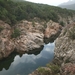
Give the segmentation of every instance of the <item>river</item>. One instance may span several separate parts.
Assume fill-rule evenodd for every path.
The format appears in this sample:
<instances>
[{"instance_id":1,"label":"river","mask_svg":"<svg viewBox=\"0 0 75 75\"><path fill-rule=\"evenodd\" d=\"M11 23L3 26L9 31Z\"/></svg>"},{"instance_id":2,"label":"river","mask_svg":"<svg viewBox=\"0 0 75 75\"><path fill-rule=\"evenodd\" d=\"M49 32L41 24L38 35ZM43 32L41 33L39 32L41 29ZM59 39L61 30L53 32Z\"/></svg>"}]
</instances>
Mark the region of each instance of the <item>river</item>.
<instances>
[{"instance_id":1,"label":"river","mask_svg":"<svg viewBox=\"0 0 75 75\"><path fill-rule=\"evenodd\" d=\"M29 74L39 67L44 66L48 63L52 61L54 56L54 50L55 44L53 43L48 43L50 44L45 44L43 48L40 53L36 54L30 53L32 54L24 54L20 56L20 55L13 54L15 55L12 54L11 56L8 57L10 58L5 59L0 62L0 75L28 75Z\"/></svg>"}]
</instances>

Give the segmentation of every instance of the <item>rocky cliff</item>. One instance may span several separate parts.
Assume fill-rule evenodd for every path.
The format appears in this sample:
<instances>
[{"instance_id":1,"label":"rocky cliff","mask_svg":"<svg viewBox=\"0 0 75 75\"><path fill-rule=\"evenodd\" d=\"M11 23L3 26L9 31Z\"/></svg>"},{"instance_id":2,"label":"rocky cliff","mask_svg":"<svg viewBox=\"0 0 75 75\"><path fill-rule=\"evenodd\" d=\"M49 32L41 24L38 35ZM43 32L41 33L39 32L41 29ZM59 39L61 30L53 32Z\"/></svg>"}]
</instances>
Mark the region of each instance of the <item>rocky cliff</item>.
<instances>
[{"instance_id":1,"label":"rocky cliff","mask_svg":"<svg viewBox=\"0 0 75 75\"><path fill-rule=\"evenodd\" d=\"M75 75L75 22L73 23L72 23L63 28L63 29L60 35L59 36L55 41L55 47L54 54L55 54L53 62L49 64L47 64L47 66L43 68L39 68L34 72L31 74L29 75Z\"/></svg>"},{"instance_id":2,"label":"rocky cliff","mask_svg":"<svg viewBox=\"0 0 75 75\"><path fill-rule=\"evenodd\" d=\"M11 27L10 26L2 21L0 21L0 59L7 57L8 57L9 54L14 51L14 42L10 39L11 37L11 32L12 34Z\"/></svg>"},{"instance_id":3,"label":"rocky cliff","mask_svg":"<svg viewBox=\"0 0 75 75\"><path fill-rule=\"evenodd\" d=\"M55 58L54 59L55 63L56 63L61 66L61 72L60 70L61 75L65 75L63 74L68 75L74 75L75 73L75 23L73 23L71 24L66 26L62 31L62 32L58 38L56 39L55 44L56 48L55 46Z\"/></svg>"},{"instance_id":4,"label":"rocky cliff","mask_svg":"<svg viewBox=\"0 0 75 75\"><path fill-rule=\"evenodd\" d=\"M51 21L47 23L44 21L40 22L36 21L31 21L23 20L18 23L13 26L15 27L12 27L8 24L3 22L3 21L0 20L0 59L6 58L7 57L14 51L19 52L17 53L23 54L23 53L31 51L36 49L39 50L37 49L44 45L44 37L47 37L47 39L52 39L52 36L56 36L58 33L58 35L60 34L59 31L61 31L62 28L59 24L52 21ZM52 26L51 24L50 22L52 22Z\"/></svg>"}]
</instances>

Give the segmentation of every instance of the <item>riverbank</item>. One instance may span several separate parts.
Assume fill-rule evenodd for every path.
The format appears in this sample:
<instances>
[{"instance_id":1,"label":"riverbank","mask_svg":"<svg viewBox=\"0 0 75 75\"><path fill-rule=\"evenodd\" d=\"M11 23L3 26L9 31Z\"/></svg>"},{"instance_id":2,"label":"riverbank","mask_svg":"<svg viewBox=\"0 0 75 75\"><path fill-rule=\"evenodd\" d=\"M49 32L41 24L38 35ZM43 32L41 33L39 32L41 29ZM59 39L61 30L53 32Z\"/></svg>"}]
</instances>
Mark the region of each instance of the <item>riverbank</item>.
<instances>
[{"instance_id":1,"label":"riverbank","mask_svg":"<svg viewBox=\"0 0 75 75\"><path fill-rule=\"evenodd\" d=\"M46 65L48 66L43 68L43 67L37 69L31 74L28 75L75 75L75 45L74 47L75 43L75 23L73 23L68 25L62 30L62 31L58 38L55 40L55 46L54 55L54 59L52 63Z\"/></svg>"}]
</instances>

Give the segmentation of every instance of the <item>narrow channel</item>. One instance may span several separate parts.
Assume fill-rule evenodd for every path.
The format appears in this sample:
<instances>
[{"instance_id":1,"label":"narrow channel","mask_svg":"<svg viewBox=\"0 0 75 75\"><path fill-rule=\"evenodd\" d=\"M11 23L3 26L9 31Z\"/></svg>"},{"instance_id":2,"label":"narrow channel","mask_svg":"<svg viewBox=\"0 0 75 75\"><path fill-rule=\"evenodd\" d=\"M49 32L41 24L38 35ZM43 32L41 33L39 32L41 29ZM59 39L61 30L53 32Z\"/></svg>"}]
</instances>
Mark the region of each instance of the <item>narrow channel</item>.
<instances>
[{"instance_id":1,"label":"narrow channel","mask_svg":"<svg viewBox=\"0 0 75 75\"><path fill-rule=\"evenodd\" d=\"M35 55L36 54L31 53L33 54L23 54L20 58L20 55L15 55L15 57L9 58L12 60L7 59L5 62L5 60L0 63L1 64L2 62L3 65L0 65L0 75L28 75L29 74L39 67L45 66L45 65L53 60L54 54L54 50L55 44L53 43L48 43L50 44L45 44L43 48L43 51L42 49L40 53Z\"/></svg>"}]
</instances>

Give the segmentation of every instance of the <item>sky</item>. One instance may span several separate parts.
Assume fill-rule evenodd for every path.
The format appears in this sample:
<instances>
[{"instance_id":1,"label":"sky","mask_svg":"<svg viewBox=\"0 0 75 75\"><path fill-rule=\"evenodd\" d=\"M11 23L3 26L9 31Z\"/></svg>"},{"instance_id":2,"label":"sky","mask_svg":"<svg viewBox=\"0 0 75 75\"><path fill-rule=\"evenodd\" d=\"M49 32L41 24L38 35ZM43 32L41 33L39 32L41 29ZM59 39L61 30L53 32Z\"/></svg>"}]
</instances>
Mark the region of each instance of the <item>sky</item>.
<instances>
[{"instance_id":1,"label":"sky","mask_svg":"<svg viewBox=\"0 0 75 75\"><path fill-rule=\"evenodd\" d=\"M28 1L36 3L41 3L50 5L57 6L62 3L65 2L70 1L68 0L25 0Z\"/></svg>"}]
</instances>

